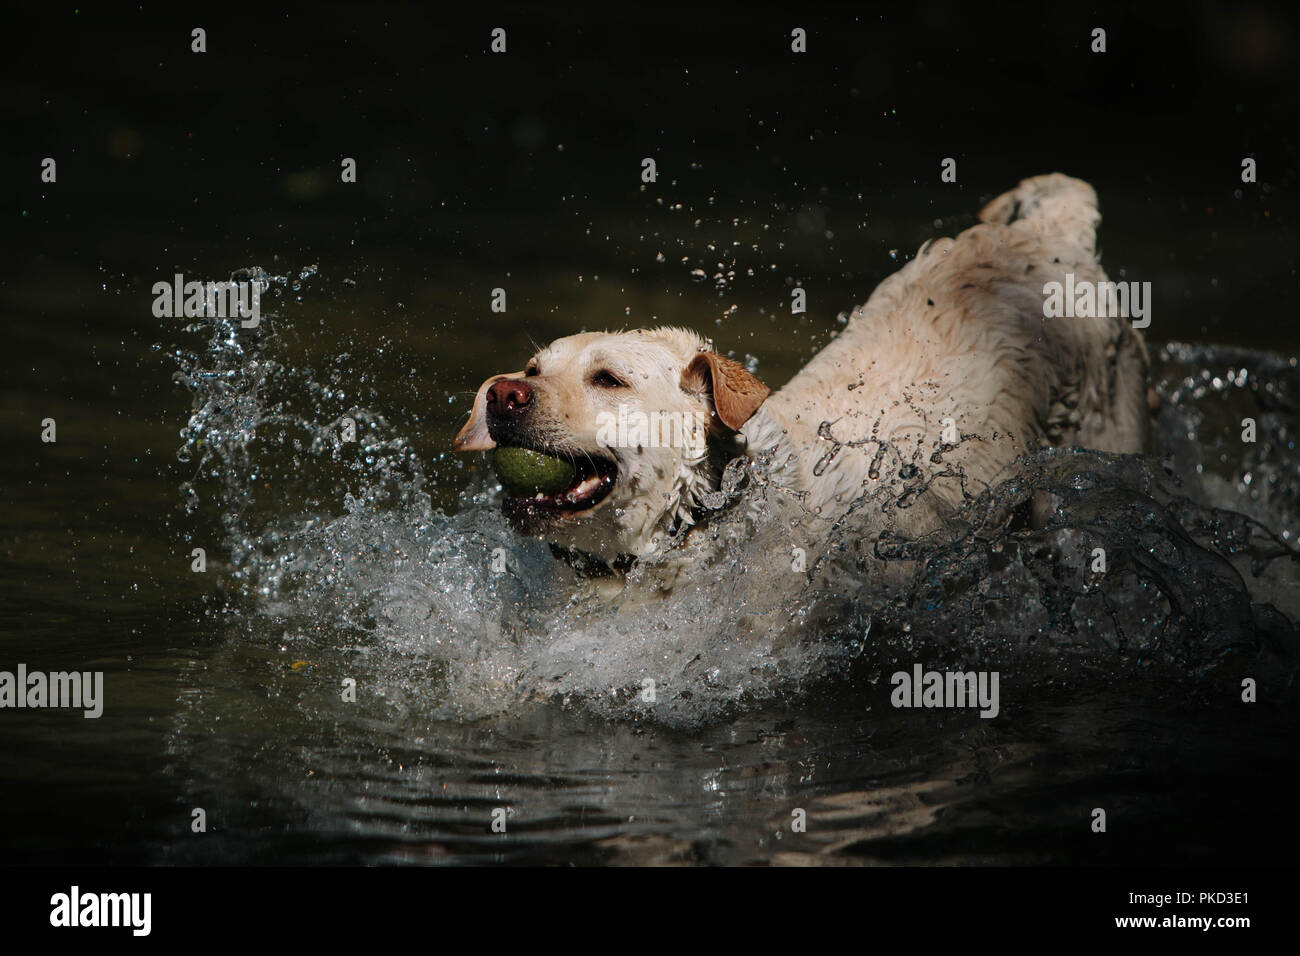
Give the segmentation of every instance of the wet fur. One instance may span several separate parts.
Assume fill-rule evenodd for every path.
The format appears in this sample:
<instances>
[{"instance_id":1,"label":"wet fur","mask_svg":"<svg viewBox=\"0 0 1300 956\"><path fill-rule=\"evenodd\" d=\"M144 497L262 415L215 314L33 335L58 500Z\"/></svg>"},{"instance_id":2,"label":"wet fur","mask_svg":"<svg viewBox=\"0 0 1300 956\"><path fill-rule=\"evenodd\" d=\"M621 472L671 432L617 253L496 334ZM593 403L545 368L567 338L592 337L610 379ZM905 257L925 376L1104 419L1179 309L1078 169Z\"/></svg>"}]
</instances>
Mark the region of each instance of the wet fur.
<instances>
[{"instance_id":1,"label":"wet fur","mask_svg":"<svg viewBox=\"0 0 1300 956\"><path fill-rule=\"evenodd\" d=\"M589 512L555 521L543 535L561 547L578 549L612 565L622 556L644 557L662 549L669 536L694 522L704 495L717 489L721 468L732 455L770 453L772 477L805 511L833 521L866 492L878 492L874 506L857 512L865 537L889 529L911 537L936 529L969 496L987 488L1018 455L1043 445L1075 445L1113 453L1142 451L1148 426L1148 356L1139 334L1122 318L1044 318L1043 285L1073 272L1077 280L1106 281L1096 255L1097 201L1090 185L1054 173L1030 179L985 207L979 223L952 239L935 239L853 311L846 328L775 395L737 364L716 354L698 334L678 328L573 335L555 341L534 356L539 374L527 378L539 393L528 441L541 450L613 456L620 474L612 494ZM637 410L709 415L709 452L692 456L683 448L604 448L596 441L596 418L622 401ZM481 386L470 420L455 441L458 451L493 447L485 419L485 391L498 376ZM591 384L595 369L615 368L628 387L611 391ZM952 419L958 440L944 441L944 419ZM890 507L906 494L909 507Z\"/></svg>"}]
</instances>

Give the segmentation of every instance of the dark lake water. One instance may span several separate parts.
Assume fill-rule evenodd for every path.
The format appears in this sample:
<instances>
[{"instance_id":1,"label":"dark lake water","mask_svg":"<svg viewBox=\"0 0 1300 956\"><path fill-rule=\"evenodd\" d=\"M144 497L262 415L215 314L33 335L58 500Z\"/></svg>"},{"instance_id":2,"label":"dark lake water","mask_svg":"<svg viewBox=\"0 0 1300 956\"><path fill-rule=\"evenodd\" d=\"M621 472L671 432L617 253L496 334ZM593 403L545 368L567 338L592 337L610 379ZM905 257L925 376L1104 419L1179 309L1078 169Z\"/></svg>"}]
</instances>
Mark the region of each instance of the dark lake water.
<instances>
[{"instance_id":1,"label":"dark lake water","mask_svg":"<svg viewBox=\"0 0 1300 956\"><path fill-rule=\"evenodd\" d=\"M442 455L477 372L461 381L409 375L426 343L393 345L382 329L355 322L365 296L318 273L250 351L233 360L209 350L209 329L126 331L48 342L37 313L10 312L31 357L48 348L76 379L11 378L6 413L11 434L49 414L60 423L57 444L17 443L5 462L5 656L10 663L106 672L106 712L96 721L68 712L8 711L2 724L8 811L25 822L9 843L11 860L194 862L864 862L1217 861L1268 858L1267 836L1295 825L1259 805L1259 794L1285 772L1294 737L1294 617L1260 613L1264 603L1294 610L1296 486L1293 361L1256 352L1179 350L1165 356L1164 461L1223 475L1188 490L1219 506L1235 496L1275 534L1267 546L1215 511L1184 520L1230 559L1210 571L1175 566L1171 607L1118 607L1128 646L1081 609L1043 614L1059 595L1032 576L1052 566L1042 534L1010 530L973 551L935 555L946 580L968 571L981 593L935 602L927 586L873 627L881 645L828 661L815 649L804 660L739 636L723 591L624 622L564 603L569 581L541 547L512 543L475 468ZM903 666L977 660L1002 672L1001 716L893 710L883 675ZM707 655L723 676L682 668L666 693L687 695L657 713L610 705L605 698L647 661L684 646ZM178 366L193 380L200 365L244 392L226 393L210 432L228 460L177 460L192 393L171 379ZM354 455L307 451L313 428L360 395L378 420L375 440ZM1261 415L1272 441L1254 462L1223 462L1218 441L1186 441L1189 426L1211 435L1245 408ZM854 599L870 603L869 584L841 579L838 604L805 637L839 647L864 625ZM1098 520L1117 546L1135 534L1124 509L1148 507L1121 472L1107 490L1133 496ZM131 289L86 302L88 318L109 326ZM499 543L520 559L508 586L489 574L489 551ZM442 333L467 362L496 362L498 350ZM1092 807L1112 808L1113 838L1103 843L1086 826ZM1021 548L1025 565L995 573L985 559L1002 548ZM1245 673L1261 680L1263 702L1243 705L1234 686ZM1226 570L1232 562L1264 562L1259 579ZM209 832L189 833L191 808L207 811ZM190 571L193 546L211 555L205 575ZM790 833L790 812L805 809L810 833ZM488 830L496 807L507 809L507 836ZM346 676L361 683L356 703L340 699ZM1117 606L1133 587L1116 582Z\"/></svg>"},{"instance_id":2,"label":"dark lake water","mask_svg":"<svg viewBox=\"0 0 1300 956\"><path fill-rule=\"evenodd\" d=\"M1086 84L1066 91L1084 117L1120 116L1118 137L1191 158L1166 176L1134 174L1129 157L1061 148L1026 129L969 158L970 177L947 189L928 173L946 115L959 133L975 121L963 106L908 118L928 90L947 88L940 62L902 53L834 60L805 75L739 76L736 49L640 77L635 63L560 44L583 78L523 56L492 81L480 60L416 56L398 34L425 25L396 17L380 42L373 24L341 14L339 33L392 56L346 53L345 83L305 50L216 53L220 80L158 45L156 29L9 94L18 127L65 157L60 187L18 195L0 304L7 334L0 422L0 668L104 671L106 710L96 721L65 710L0 714L0 803L7 863L1270 863L1300 832L1284 798L1294 753L1300 514L1293 153L1260 189L1215 179L1182 97L1098 78L1105 106L1087 107ZM1102 197L1104 261L1114 278L1151 279L1157 294L1150 341L1163 404L1152 454L1138 461L1068 453L1035 459L995 497L1014 516L1035 487L1057 493L1060 520L1041 531L1013 519L925 551L926 567L907 596L885 604L845 561L781 601L803 624L794 647L741 627L750 600L730 575L702 578L662 607L620 614L575 597L575 582L541 545L515 539L500 519L481 458L447 453L479 381L520 364L536 343L583 329L680 323L703 331L778 387L831 337L847 311L928 239L970 226L981 202L1026 176L1056 168L1091 179ZM177 274L220 280L241 269L262 269L270 282L257 332L152 315L152 284ZM1001 714L893 709L888 675L917 663L999 670ZM1062 573L1062 555L1097 539L1120 558L1102 582ZM97 90L93 67L148 57L161 66ZM644 190L624 165L656 149L672 171ZM364 174L353 193L338 193L334 163L364 145ZM666 675L661 703L643 707L630 690L646 672ZM458 88L461 98L412 98L402 83ZM809 314L788 315L789 287L812 290ZM355 446L333 440L343 414L362 425ZM510 550L510 574L489 569L492 547ZM496 286L510 291L505 316L487 308ZM998 72L990 96L1029 81ZM1258 681L1258 703L1241 702L1244 677ZM1255 444L1238 439L1246 416L1259 423ZM1231 91L1205 102L1236 117ZM758 552L741 547L728 557L737 572ZM1108 810L1105 835L1088 827L1095 807ZM831 90L808 106L788 89ZM45 418L57 421L57 443L39 440ZM207 833L191 832L193 809L206 811ZM206 550L207 571L191 571L192 549ZM634 91L612 108L600 90Z\"/></svg>"}]
</instances>

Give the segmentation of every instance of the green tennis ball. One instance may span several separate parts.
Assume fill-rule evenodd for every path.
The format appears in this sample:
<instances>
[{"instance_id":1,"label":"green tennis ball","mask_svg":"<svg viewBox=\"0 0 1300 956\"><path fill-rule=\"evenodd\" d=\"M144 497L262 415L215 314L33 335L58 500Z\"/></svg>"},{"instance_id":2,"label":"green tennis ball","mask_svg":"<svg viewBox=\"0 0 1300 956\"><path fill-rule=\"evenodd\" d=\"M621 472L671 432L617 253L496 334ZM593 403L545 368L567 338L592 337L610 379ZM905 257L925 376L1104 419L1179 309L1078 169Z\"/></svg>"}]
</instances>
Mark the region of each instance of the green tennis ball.
<instances>
[{"instance_id":1,"label":"green tennis ball","mask_svg":"<svg viewBox=\"0 0 1300 956\"><path fill-rule=\"evenodd\" d=\"M564 460L530 450L514 447L500 447L495 451L494 462L496 474L507 491L516 496L543 494L555 494L569 486L576 476L575 468Z\"/></svg>"}]
</instances>

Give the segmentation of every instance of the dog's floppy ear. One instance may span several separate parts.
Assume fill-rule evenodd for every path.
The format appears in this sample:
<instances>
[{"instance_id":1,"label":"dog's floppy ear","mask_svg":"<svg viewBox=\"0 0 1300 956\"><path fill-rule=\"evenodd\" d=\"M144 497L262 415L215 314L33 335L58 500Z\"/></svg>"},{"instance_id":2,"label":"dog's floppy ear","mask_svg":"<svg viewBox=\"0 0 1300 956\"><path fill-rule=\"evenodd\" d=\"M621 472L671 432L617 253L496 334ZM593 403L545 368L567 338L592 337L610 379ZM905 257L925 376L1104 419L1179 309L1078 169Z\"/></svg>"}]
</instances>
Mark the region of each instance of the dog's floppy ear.
<instances>
[{"instance_id":1,"label":"dog's floppy ear","mask_svg":"<svg viewBox=\"0 0 1300 956\"><path fill-rule=\"evenodd\" d=\"M496 382L505 379L523 377L524 371L502 374L490 377L481 385L477 392L470 418L454 439L452 443L452 450L456 452L490 450L496 447L496 443L489 435L486 420L486 396L488 388Z\"/></svg>"},{"instance_id":2,"label":"dog's floppy ear","mask_svg":"<svg viewBox=\"0 0 1300 956\"><path fill-rule=\"evenodd\" d=\"M737 362L710 351L697 354L682 373L682 387L688 391L699 393L706 392L711 395L713 408L718 418L730 429L737 430L754 415L770 393L770 389Z\"/></svg>"}]
</instances>

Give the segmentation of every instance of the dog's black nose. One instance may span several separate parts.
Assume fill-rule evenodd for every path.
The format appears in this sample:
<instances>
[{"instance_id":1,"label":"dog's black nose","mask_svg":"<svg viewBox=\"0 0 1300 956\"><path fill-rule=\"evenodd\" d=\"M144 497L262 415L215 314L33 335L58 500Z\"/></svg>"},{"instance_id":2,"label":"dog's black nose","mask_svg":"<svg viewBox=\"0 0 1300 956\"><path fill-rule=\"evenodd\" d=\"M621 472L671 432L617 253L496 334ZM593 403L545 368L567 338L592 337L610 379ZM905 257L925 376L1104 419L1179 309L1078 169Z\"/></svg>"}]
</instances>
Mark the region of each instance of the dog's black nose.
<instances>
[{"instance_id":1,"label":"dog's black nose","mask_svg":"<svg viewBox=\"0 0 1300 956\"><path fill-rule=\"evenodd\" d=\"M519 379L507 379L496 382L488 388L486 399L487 409L490 416L507 419L519 419L531 407L535 391L526 381Z\"/></svg>"}]
</instances>

